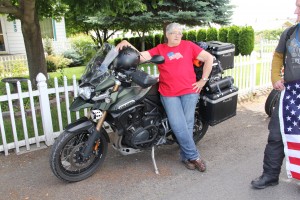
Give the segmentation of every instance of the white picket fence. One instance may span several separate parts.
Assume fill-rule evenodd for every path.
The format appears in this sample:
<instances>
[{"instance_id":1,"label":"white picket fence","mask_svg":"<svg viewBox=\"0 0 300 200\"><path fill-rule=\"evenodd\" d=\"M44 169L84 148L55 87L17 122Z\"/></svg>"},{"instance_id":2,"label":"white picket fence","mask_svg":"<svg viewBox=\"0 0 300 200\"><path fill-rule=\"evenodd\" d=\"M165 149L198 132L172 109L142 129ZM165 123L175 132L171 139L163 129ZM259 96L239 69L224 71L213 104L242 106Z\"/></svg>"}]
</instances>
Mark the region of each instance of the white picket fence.
<instances>
[{"instance_id":1,"label":"white picket fence","mask_svg":"<svg viewBox=\"0 0 300 200\"><path fill-rule=\"evenodd\" d=\"M17 91L12 92L8 83L6 83L6 95L0 96L0 130L1 134L0 143L0 151L7 155L14 150L17 154L41 147L41 144L52 145L55 138L63 131L63 127L84 115L88 115L86 109L82 112L77 112L72 115L68 109L73 98L77 96L77 84L76 77L73 75L72 85L68 85L66 76L63 80L63 86L58 86L58 79L54 78L54 88L48 88L46 81L46 77L42 74L37 75L37 90L32 90L31 81L27 81L28 91L23 92L19 81L17 84ZM235 84L239 89L239 96L250 94L259 89L262 90L271 86L270 79L270 70L272 55L272 51L255 53L250 56L241 56L235 57L234 68L226 70L223 76L234 76ZM145 71L155 76L158 76L158 70L147 67ZM269 43L270 46L274 48L275 43Z\"/></svg>"},{"instance_id":2,"label":"white picket fence","mask_svg":"<svg viewBox=\"0 0 300 200\"><path fill-rule=\"evenodd\" d=\"M75 75L73 78L73 85L68 86L66 77L64 77L64 85L59 88L57 78L54 78L55 88L47 88L46 78L42 73L37 76L38 89L33 91L32 89L30 80L27 81L28 91L26 92L22 92L21 83L17 82L17 93L11 93L10 85L6 82L6 89L7 95L0 96L0 127L2 142L0 146L0 152L4 151L5 155L8 155L10 149L15 149L16 154L20 152L20 147L24 147L27 151L34 148L33 143L37 148L41 147L40 143L43 142L48 146L52 144L55 137L57 137L63 130L63 123L62 125L63 117L61 99L63 96L65 105L68 109L71 96L76 97L77 93L76 91L77 85ZM51 111L57 110L58 130L54 131L53 129L52 116ZM67 123L71 123L71 115L69 110L65 109L66 112L64 116L66 117ZM25 101L31 107L27 110L25 110ZM22 129L17 129L17 124L22 124ZM42 133L39 132L38 126L42 126ZM29 123L32 128L28 132L28 127ZM79 119L79 113L76 113L76 118ZM5 111L2 108L6 106ZM10 129L10 132L5 131ZM7 129L9 125L11 128ZM14 140L12 141L6 141L8 140Z\"/></svg>"}]
</instances>

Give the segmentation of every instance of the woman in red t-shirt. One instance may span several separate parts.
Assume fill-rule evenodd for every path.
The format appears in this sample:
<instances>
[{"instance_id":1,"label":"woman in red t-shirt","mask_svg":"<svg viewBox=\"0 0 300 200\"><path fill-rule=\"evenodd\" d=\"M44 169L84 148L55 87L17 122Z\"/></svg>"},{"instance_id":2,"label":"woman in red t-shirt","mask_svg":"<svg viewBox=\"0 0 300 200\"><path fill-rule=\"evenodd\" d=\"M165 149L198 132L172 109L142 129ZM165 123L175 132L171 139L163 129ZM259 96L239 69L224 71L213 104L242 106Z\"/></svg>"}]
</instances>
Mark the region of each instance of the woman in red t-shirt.
<instances>
[{"instance_id":1,"label":"woman in red t-shirt","mask_svg":"<svg viewBox=\"0 0 300 200\"><path fill-rule=\"evenodd\" d=\"M204 161L200 158L200 154L193 140L193 132L195 108L199 97L199 94L205 84L212 69L213 59L212 55L190 41L182 40L182 33L183 29L181 25L177 23L171 23L166 28L167 43L157 45L157 46L149 50L141 52L140 61L142 62L151 59L152 56L158 54L164 56L165 60L164 64L159 64L158 68L160 72L159 79L159 90L162 103L166 111L171 128L175 135L180 146L180 150L181 160L188 169L197 169L202 172L205 171L206 167ZM193 61L196 59L201 60L204 64L202 77L197 83L193 65ZM120 50L124 46L130 46L134 48L128 41L124 40L115 47Z\"/></svg>"}]
</instances>

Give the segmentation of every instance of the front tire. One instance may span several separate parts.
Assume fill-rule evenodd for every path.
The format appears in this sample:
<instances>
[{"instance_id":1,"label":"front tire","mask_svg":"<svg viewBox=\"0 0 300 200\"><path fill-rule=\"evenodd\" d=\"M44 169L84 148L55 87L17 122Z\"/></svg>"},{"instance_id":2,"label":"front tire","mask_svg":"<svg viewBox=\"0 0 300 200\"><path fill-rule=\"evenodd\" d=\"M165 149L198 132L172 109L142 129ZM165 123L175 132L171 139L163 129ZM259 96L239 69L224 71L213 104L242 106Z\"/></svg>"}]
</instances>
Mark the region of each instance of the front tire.
<instances>
[{"instance_id":1,"label":"front tire","mask_svg":"<svg viewBox=\"0 0 300 200\"><path fill-rule=\"evenodd\" d=\"M106 131L103 129L101 129L99 137L99 146L88 158L84 159L81 154L82 149L84 148L90 134L86 131L75 133L64 131L56 140L52 147L49 160L51 169L55 176L64 181L71 182L75 182L83 180L87 178L96 172L105 159L107 151L108 146L107 141L101 131Z\"/></svg>"}]
</instances>

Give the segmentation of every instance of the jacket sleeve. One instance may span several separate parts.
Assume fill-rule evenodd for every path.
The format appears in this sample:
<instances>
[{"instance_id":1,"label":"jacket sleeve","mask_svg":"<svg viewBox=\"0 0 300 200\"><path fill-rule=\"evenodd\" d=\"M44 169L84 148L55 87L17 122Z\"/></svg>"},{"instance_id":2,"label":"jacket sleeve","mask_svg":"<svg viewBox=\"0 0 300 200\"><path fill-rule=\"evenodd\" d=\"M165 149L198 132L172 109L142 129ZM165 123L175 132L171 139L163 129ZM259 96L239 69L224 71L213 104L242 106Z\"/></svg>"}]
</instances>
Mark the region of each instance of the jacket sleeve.
<instances>
[{"instance_id":1,"label":"jacket sleeve","mask_svg":"<svg viewBox=\"0 0 300 200\"><path fill-rule=\"evenodd\" d=\"M272 84L273 84L278 81L282 79L281 76L281 71L283 64L283 53L280 53L275 51L274 55L273 56L272 63L271 74L271 78Z\"/></svg>"}]
</instances>

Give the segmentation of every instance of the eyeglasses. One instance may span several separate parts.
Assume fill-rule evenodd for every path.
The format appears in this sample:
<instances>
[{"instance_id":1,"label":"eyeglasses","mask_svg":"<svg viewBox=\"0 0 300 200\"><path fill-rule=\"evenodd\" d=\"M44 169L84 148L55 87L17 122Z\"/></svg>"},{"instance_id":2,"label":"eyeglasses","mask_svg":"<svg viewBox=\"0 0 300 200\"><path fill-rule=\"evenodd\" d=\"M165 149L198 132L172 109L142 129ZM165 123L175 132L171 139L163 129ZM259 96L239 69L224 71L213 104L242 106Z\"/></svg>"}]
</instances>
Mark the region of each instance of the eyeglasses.
<instances>
[{"instance_id":1,"label":"eyeglasses","mask_svg":"<svg viewBox=\"0 0 300 200\"><path fill-rule=\"evenodd\" d=\"M170 32L171 36L172 35L182 36L182 33L180 32Z\"/></svg>"}]
</instances>

